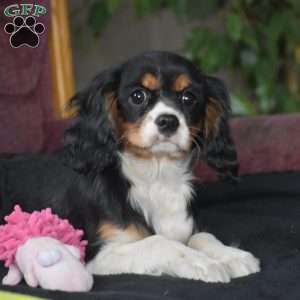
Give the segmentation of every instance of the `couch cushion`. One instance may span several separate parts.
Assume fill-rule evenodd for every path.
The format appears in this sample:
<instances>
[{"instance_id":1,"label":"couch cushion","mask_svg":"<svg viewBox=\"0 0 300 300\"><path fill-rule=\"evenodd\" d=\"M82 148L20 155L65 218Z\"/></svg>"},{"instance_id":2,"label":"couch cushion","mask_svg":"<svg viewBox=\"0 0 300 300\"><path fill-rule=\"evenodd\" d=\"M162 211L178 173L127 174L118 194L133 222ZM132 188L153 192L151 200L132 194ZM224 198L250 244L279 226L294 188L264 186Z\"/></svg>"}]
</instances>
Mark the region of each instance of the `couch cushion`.
<instances>
[{"instance_id":1,"label":"couch cushion","mask_svg":"<svg viewBox=\"0 0 300 300\"><path fill-rule=\"evenodd\" d=\"M300 170L300 114L288 114L284 115L265 116L242 118L236 118L231 121L232 135L236 145L240 164L240 175L270 172L274 172ZM206 181L211 181L216 179L216 174L209 168L202 163L199 163L196 168L196 173L201 180Z\"/></svg>"},{"instance_id":2,"label":"couch cushion","mask_svg":"<svg viewBox=\"0 0 300 300\"><path fill-rule=\"evenodd\" d=\"M35 48L31 48L24 46L17 48L12 48L9 43L9 35L4 32L4 30L0 30L0 92L0 118L1 122L0 133L0 152L12 152L16 153L25 152L37 152L41 150L45 140L44 131L44 122L52 117L52 104L50 71L48 47L48 35L49 31L50 7L48 0L38 1L48 9L47 15L37 18L37 22L42 22L45 26L45 32L41 35L39 47ZM23 2L19 1L3 0L0 5L2 11L8 5ZM0 20L0 27L3 28L6 22L12 22L13 18L3 16Z\"/></svg>"}]
</instances>

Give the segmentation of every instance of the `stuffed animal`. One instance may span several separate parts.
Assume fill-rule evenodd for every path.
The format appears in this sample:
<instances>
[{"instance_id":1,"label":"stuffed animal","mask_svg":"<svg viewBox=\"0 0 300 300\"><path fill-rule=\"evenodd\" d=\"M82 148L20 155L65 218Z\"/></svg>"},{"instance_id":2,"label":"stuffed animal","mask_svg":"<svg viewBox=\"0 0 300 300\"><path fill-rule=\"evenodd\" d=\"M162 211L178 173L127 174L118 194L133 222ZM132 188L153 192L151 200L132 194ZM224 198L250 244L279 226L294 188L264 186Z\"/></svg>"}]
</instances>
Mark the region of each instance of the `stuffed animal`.
<instances>
[{"instance_id":1,"label":"stuffed animal","mask_svg":"<svg viewBox=\"0 0 300 300\"><path fill-rule=\"evenodd\" d=\"M53 214L50 208L30 213L23 212L20 206L16 205L13 212L8 216L4 217L7 224L0 226L0 260L5 261L5 266L9 268L8 274L3 278L2 283L6 285L16 285L24 278L27 284L32 287L40 287L51 290L72 291L87 291L91 289L93 284L93 277L86 269L84 263L84 257L87 241L82 240L83 230L77 230L66 220L60 219L57 215Z\"/></svg>"}]
</instances>

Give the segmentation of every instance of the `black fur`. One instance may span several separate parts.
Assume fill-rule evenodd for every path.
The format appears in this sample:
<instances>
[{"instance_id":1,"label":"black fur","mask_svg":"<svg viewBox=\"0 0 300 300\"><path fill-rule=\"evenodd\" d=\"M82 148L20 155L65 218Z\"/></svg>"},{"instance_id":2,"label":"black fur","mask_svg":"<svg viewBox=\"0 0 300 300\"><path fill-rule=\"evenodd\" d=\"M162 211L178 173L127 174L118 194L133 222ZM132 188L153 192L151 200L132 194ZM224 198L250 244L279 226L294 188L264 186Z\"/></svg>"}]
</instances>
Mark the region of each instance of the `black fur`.
<instances>
[{"instance_id":1,"label":"black fur","mask_svg":"<svg viewBox=\"0 0 300 300\"><path fill-rule=\"evenodd\" d=\"M217 78L206 76L206 90L205 88L206 98L211 97L217 101L220 109L220 115L216 125L217 129L216 130L217 134L211 139L210 138L202 140L204 152L204 160L213 168L217 171L222 179L224 178L233 181L237 180L239 166L237 159L237 153L234 144L230 135L230 131L228 122L231 112L229 94L223 82Z\"/></svg>"},{"instance_id":2,"label":"black fur","mask_svg":"<svg viewBox=\"0 0 300 300\"><path fill-rule=\"evenodd\" d=\"M115 137L106 111L104 98L106 93L114 93L118 87L120 79L120 69L106 70L100 73L85 90L76 94L70 101L70 106L75 109L79 116L72 127L66 133L65 158L74 169L82 173L88 173L95 168L98 172L103 170L112 164L116 161L117 145L117 141Z\"/></svg>"}]
</instances>

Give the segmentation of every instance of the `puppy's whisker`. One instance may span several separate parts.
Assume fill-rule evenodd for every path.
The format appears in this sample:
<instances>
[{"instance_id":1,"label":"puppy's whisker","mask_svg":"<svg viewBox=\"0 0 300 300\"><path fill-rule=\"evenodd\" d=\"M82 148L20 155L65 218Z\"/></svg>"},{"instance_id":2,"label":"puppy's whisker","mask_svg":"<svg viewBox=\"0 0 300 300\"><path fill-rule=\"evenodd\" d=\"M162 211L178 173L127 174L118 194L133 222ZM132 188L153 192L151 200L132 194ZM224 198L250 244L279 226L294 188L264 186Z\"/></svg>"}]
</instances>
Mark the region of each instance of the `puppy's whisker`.
<instances>
[{"instance_id":1,"label":"puppy's whisker","mask_svg":"<svg viewBox=\"0 0 300 300\"><path fill-rule=\"evenodd\" d=\"M200 159L201 153L201 148L195 137L192 135L191 136L192 141L195 145L197 150L196 155L197 153L196 160L197 161L201 160Z\"/></svg>"},{"instance_id":2,"label":"puppy's whisker","mask_svg":"<svg viewBox=\"0 0 300 300\"><path fill-rule=\"evenodd\" d=\"M190 131L191 130L196 130L194 131L198 132L202 129L201 128L193 126L189 126Z\"/></svg>"}]
</instances>

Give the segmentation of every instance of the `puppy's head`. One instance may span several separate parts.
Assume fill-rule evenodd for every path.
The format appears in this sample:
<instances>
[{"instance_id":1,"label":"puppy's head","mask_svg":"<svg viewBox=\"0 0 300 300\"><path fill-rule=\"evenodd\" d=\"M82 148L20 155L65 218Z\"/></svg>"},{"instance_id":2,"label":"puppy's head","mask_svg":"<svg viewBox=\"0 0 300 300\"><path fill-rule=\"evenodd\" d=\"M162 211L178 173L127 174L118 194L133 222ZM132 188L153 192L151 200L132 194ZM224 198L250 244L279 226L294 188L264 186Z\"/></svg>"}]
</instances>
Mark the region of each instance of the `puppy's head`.
<instances>
[{"instance_id":1,"label":"puppy's head","mask_svg":"<svg viewBox=\"0 0 300 300\"><path fill-rule=\"evenodd\" d=\"M229 98L226 88L220 80L204 75L189 61L177 55L165 52L156 51L140 55L113 69L105 71L97 76L89 87L84 91L75 95L72 102L79 114L79 118L76 124L69 130L67 142L73 160L79 169L97 167L102 169L116 160L118 151L126 151L138 157L145 159L167 156L171 159L177 159L187 156L193 151L198 151L203 159L222 175L229 177L235 177L237 172L236 152L229 134L228 119L230 111Z\"/></svg>"}]
</instances>

